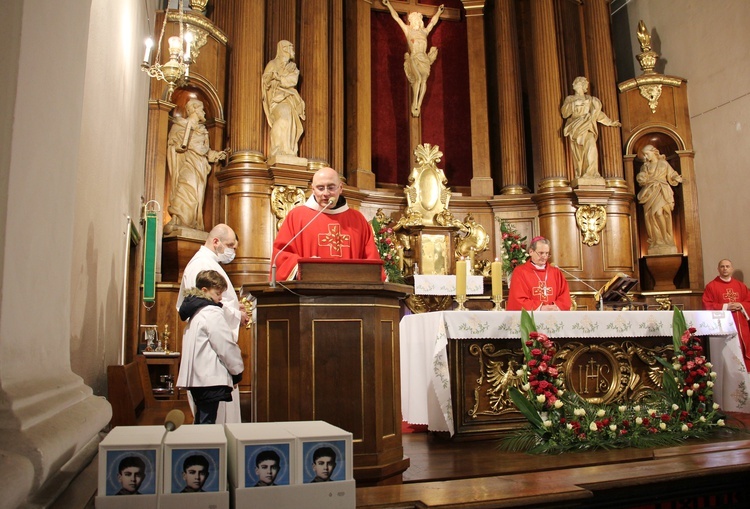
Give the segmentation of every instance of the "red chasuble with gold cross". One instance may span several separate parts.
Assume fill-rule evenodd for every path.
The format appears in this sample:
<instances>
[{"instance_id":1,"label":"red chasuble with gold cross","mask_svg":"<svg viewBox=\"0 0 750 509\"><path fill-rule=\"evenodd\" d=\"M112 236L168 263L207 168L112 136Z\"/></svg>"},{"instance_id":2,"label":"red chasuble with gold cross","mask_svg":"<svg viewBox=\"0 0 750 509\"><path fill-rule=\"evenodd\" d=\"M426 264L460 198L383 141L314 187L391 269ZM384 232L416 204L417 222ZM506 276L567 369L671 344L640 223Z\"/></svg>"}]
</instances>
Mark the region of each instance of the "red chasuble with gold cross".
<instances>
[{"instance_id":1,"label":"red chasuble with gold cross","mask_svg":"<svg viewBox=\"0 0 750 509\"><path fill-rule=\"evenodd\" d=\"M536 310L543 304L556 304L560 310L570 310L572 304L568 284L563 274L559 269L548 264L544 269L538 269L528 260L527 262L515 268L512 274L509 294L506 309L518 311L524 309L528 311Z\"/></svg>"},{"instance_id":2,"label":"red chasuble with gold cross","mask_svg":"<svg viewBox=\"0 0 750 509\"><path fill-rule=\"evenodd\" d=\"M744 357L746 367L750 372L750 328L748 321L747 314L750 314L750 292L745 284L733 278L728 282L723 280L718 276L706 285L703 296L703 308L709 310L720 310L725 309L726 305L730 303L738 303L742 305L745 312L741 311L735 311L731 312L735 322L738 332Z\"/></svg>"},{"instance_id":3,"label":"red chasuble with gold cross","mask_svg":"<svg viewBox=\"0 0 750 509\"><path fill-rule=\"evenodd\" d=\"M362 259L380 260L371 225L359 211L350 209L346 203L334 209L327 210L312 221L320 209L312 196L306 203L292 209L287 215L278 233L273 245L273 254L271 260L275 260L277 269L277 279L282 280L295 279L297 272L298 258L314 258L351 260ZM285 248L283 247L308 224L307 228Z\"/></svg>"}]
</instances>

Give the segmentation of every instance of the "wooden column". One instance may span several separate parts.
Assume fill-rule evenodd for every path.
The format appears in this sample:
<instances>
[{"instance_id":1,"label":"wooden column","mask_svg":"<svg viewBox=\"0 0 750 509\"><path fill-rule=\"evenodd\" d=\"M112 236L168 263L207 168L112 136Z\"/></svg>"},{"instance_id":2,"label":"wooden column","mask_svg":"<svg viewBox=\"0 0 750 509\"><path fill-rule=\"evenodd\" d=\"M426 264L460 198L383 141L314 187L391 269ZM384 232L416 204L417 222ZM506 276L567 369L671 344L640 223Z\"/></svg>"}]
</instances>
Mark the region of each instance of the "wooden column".
<instances>
[{"instance_id":1,"label":"wooden column","mask_svg":"<svg viewBox=\"0 0 750 509\"><path fill-rule=\"evenodd\" d=\"M560 106L563 95L558 59L557 33L555 21L555 0L534 0L530 4L534 80L532 106L532 119L536 120L532 126L533 137L536 142L534 149L535 166L541 173L540 189L570 186L566 171L565 153L561 131L562 118L560 112Z\"/></svg>"},{"instance_id":2,"label":"wooden column","mask_svg":"<svg viewBox=\"0 0 750 509\"><path fill-rule=\"evenodd\" d=\"M600 99L602 103L604 112L612 119L619 119L617 90L611 33L609 0L589 0L583 4L584 21L586 32L587 57L591 86L590 94ZM598 145L599 151L600 173L607 181L608 186L621 187L626 187L623 171L620 128L600 126Z\"/></svg>"},{"instance_id":3,"label":"wooden column","mask_svg":"<svg viewBox=\"0 0 750 509\"><path fill-rule=\"evenodd\" d=\"M306 115L305 130L300 146L300 157L308 158L310 170L330 164L331 157L330 148L331 87L329 49L329 2L325 0L306 0L301 3L300 16L300 41L296 48L300 73L300 93L306 104Z\"/></svg>"},{"instance_id":4,"label":"wooden column","mask_svg":"<svg viewBox=\"0 0 750 509\"><path fill-rule=\"evenodd\" d=\"M348 105L346 123L348 135L347 144L348 151L346 165L348 172L348 183L361 189L375 189L375 176L372 172L372 149L371 145L372 135L371 126L372 122L371 107L372 94L371 87L371 8L372 0L355 0L346 10L346 26L351 28L346 35L346 44L349 49L346 56L348 72L346 83L346 94Z\"/></svg>"},{"instance_id":5,"label":"wooden column","mask_svg":"<svg viewBox=\"0 0 750 509\"><path fill-rule=\"evenodd\" d=\"M489 134L489 125L487 113L487 86L484 20L483 10L485 4L485 0L461 0L466 11L467 23L467 36L469 60L469 66L471 118L472 159L473 173L471 183L471 196L493 196L493 183L490 171Z\"/></svg>"},{"instance_id":6,"label":"wooden column","mask_svg":"<svg viewBox=\"0 0 750 509\"><path fill-rule=\"evenodd\" d=\"M529 193L526 171L524 124L522 106L522 95L520 79L521 74L518 47L518 35L516 24L515 0L498 0L495 12L495 22L497 38L496 45L498 74L497 81L499 112L498 120L501 152L502 194L524 194Z\"/></svg>"},{"instance_id":7,"label":"wooden column","mask_svg":"<svg viewBox=\"0 0 750 509\"><path fill-rule=\"evenodd\" d=\"M262 49L264 40L264 2L248 2L241 0L235 0L232 4L233 36L230 66L229 82L231 115L229 115L229 144L233 152L229 159L228 169L235 169L263 161L265 123L261 97L261 77L264 66Z\"/></svg>"}]
</instances>

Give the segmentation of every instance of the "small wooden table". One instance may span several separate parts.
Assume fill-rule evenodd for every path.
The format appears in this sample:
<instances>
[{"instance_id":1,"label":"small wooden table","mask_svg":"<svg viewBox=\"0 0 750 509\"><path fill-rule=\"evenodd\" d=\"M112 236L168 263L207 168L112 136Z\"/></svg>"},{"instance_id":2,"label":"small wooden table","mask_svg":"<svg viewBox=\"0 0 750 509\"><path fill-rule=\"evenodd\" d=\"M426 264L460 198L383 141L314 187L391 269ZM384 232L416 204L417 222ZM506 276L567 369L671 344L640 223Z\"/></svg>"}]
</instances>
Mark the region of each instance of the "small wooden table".
<instances>
[{"instance_id":1,"label":"small wooden table","mask_svg":"<svg viewBox=\"0 0 750 509\"><path fill-rule=\"evenodd\" d=\"M168 399L179 399L179 392L174 386L177 380L180 360L180 352L143 352L149 370L149 374L155 398ZM160 378L163 374L171 376L171 384L164 384Z\"/></svg>"}]
</instances>

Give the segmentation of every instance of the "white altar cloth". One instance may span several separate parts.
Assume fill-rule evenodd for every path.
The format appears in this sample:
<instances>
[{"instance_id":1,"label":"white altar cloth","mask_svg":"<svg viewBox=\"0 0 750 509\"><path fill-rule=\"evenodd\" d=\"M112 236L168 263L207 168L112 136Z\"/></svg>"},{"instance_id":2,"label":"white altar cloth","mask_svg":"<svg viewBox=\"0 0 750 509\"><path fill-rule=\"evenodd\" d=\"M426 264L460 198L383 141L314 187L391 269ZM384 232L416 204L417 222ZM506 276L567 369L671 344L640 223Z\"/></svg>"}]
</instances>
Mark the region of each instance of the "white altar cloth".
<instances>
[{"instance_id":1,"label":"white altar cloth","mask_svg":"<svg viewBox=\"0 0 750 509\"><path fill-rule=\"evenodd\" d=\"M420 295L456 295L456 275L415 275L414 280L415 294ZM466 283L466 289L467 295L481 295L484 291L484 280L483 276L468 275Z\"/></svg>"},{"instance_id":2,"label":"white altar cloth","mask_svg":"<svg viewBox=\"0 0 750 509\"><path fill-rule=\"evenodd\" d=\"M431 431L445 431L454 434L450 373L447 356L448 339L520 338L520 312L472 311L441 311L429 313L406 315L400 323L402 409L402 419L411 424L426 424ZM547 334L551 338L672 337L673 311L577 311L573 312L537 311L534 316L538 331ZM750 412L748 393L750 389L750 377L745 368L735 325L731 315L722 311L683 311L688 325L697 329L696 335L709 340L711 360L717 374L714 390L714 399L726 411Z\"/></svg>"}]
</instances>

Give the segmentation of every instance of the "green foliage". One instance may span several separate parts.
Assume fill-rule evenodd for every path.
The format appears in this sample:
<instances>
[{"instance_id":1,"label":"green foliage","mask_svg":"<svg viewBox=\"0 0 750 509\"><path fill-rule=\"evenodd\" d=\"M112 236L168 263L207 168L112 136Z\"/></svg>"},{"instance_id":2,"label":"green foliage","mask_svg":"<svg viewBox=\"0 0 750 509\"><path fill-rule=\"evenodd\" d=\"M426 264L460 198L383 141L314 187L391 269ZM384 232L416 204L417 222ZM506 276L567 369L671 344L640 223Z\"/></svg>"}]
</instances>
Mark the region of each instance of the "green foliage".
<instances>
[{"instance_id":1,"label":"green foliage","mask_svg":"<svg viewBox=\"0 0 750 509\"><path fill-rule=\"evenodd\" d=\"M379 254L384 264L384 268L389 282L400 283L404 283L404 276L399 266L400 260L400 256L396 246L396 238L392 228L386 223L382 223L375 217L370 221L373 230L376 243Z\"/></svg>"},{"instance_id":2,"label":"green foliage","mask_svg":"<svg viewBox=\"0 0 750 509\"><path fill-rule=\"evenodd\" d=\"M517 232L513 225L497 217L495 218L500 224L502 240L502 261L504 274L510 275L516 266L524 263L529 256L527 251L526 236L522 237Z\"/></svg>"}]
</instances>

